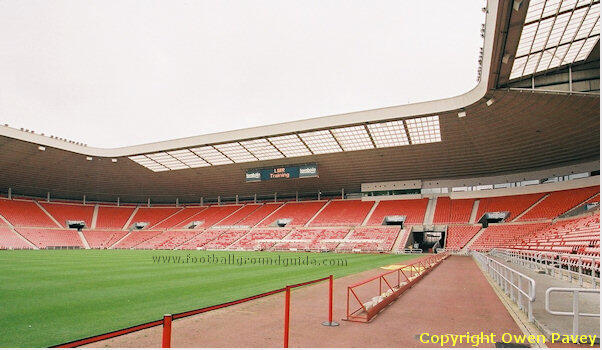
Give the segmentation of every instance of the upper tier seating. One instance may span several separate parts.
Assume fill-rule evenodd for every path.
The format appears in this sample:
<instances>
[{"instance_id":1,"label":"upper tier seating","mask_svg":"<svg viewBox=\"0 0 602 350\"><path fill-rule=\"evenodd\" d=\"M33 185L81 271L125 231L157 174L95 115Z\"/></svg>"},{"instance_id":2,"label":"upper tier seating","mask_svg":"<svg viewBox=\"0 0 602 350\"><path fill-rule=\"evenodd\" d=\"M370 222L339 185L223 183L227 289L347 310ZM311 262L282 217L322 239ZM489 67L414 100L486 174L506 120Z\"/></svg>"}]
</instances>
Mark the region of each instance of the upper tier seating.
<instances>
[{"instance_id":1,"label":"upper tier seating","mask_svg":"<svg viewBox=\"0 0 602 350\"><path fill-rule=\"evenodd\" d=\"M174 227L179 224L185 221L189 218L207 208L205 207L187 207L182 209L175 214L160 222L153 226L152 229L168 229Z\"/></svg>"},{"instance_id":2,"label":"upper tier seating","mask_svg":"<svg viewBox=\"0 0 602 350\"><path fill-rule=\"evenodd\" d=\"M339 244L339 242L327 242L324 240L342 240L349 233L349 229L345 228L328 228L324 229L310 228L298 228L289 234L284 242L279 243L274 246L275 249L280 250L298 249L299 250L334 250Z\"/></svg>"},{"instance_id":3,"label":"upper tier seating","mask_svg":"<svg viewBox=\"0 0 602 350\"><path fill-rule=\"evenodd\" d=\"M477 222L486 212L509 212L509 216L505 220L505 222L510 222L543 197L543 194L537 193L539 194L511 195L513 196L494 197L484 198L480 199L479 206L476 218Z\"/></svg>"},{"instance_id":4,"label":"upper tier seating","mask_svg":"<svg viewBox=\"0 0 602 350\"><path fill-rule=\"evenodd\" d=\"M125 207L103 206L99 206L97 214L96 229L117 229L121 230L127 222L131 216L135 208L133 207Z\"/></svg>"},{"instance_id":5,"label":"upper tier seating","mask_svg":"<svg viewBox=\"0 0 602 350\"><path fill-rule=\"evenodd\" d=\"M269 249L274 246L277 242L262 242L262 240L271 240L282 239L292 230L287 228L257 228L252 230L239 240L231 246L229 247L230 249L253 250L265 250Z\"/></svg>"},{"instance_id":6,"label":"upper tier seating","mask_svg":"<svg viewBox=\"0 0 602 350\"><path fill-rule=\"evenodd\" d=\"M231 229L224 232L215 239L207 243L203 248L208 250L211 249L225 249L244 235L249 231L245 230L240 230L236 229L236 230Z\"/></svg>"},{"instance_id":7,"label":"upper tier seating","mask_svg":"<svg viewBox=\"0 0 602 350\"><path fill-rule=\"evenodd\" d=\"M586 201L587 204L598 203L600 203L600 194L598 193L597 195L593 197Z\"/></svg>"},{"instance_id":8,"label":"upper tier seating","mask_svg":"<svg viewBox=\"0 0 602 350\"><path fill-rule=\"evenodd\" d=\"M222 226L231 226L236 225L242 220L259 208L262 204L247 204L229 216L220 221L217 225Z\"/></svg>"},{"instance_id":9,"label":"upper tier seating","mask_svg":"<svg viewBox=\"0 0 602 350\"><path fill-rule=\"evenodd\" d=\"M599 192L599 186L593 186L591 187L551 192L549 196L542 201L519 218L518 221L532 221L544 219L553 219L582 203Z\"/></svg>"},{"instance_id":10,"label":"upper tier seating","mask_svg":"<svg viewBox=\"0 0 602 350\"><path fill-rule=\"evenodd\" d=\"M38 206L35 202L27 200L16 200L0 199L0 214L14 226L27 227L35 227L58 228L57 224L43 211Z\"/></svg>"},{"instance_id":11,"label":"upper tier seating","mask_svg":"<svg viewBox=\"0 0 602 350\"><path fill-rule=\"evenodd\" d=\"M89 245L93 249L106 249L110 248L113 244L126 235L129 231L105 230L86 230L85 228L82 232L85 238Z\"/></svg>"},{"instance_id":12,"label":"upper tier seating","mask_svg":"<svg viewBox=\"0 0 602 350\"><path fill-rule=\"evenodd\" d=\"M180 208L170 207L139 207L137 211L131 221L129 225L140 222L145 222L149 224L145 228L150 228L154 225L160 222L174 214L180 210Z\"/></svg>"},{"instance_id":13,"label":"upper tier seating","mask_svg":"<svg viewBox=\"0 0 602 350\"><path fill-rule=\"evenodd\" d=\"M2 226L4 227L0 227L0 250L5 249L31 249L33 248L20 237L12 231L6 226Z\"/></svg>"},{"instance_id":14,"label":"upper tier seating","mask_svg":"<svg viewBox=\"0 0 602 350\"><path fill-rule=\"evenodd\" d=\"M406 217L405 223L410 224L422 224L424 221L426 209L429 201L426 197L425 199L394 200L384 200L379 202L376 207L367 223L368 226L375 225L382 225L385 217L387 216L400 215L405 215Z\"/></svg>"},{"instance_id":15,"label":"upper tier seating","mask_svg":"<svg viewBox=\"0 0 602 350\"><path fill-rule=\"evenodd\" d=\"M328 202L324 201L309 201L307 202L286 202L281 208L274 212L261 222L258 226L274 226L276 221L279 219L289 219L293 220L286 226L303 226Z\"/></svg>"},{"instance_id":16,"label":"upper tier seating","mask_svg":"<svg viewBox=\"0 0 602 350\"><path fill-rule=\"evenodd\" d=\"M83 247L83 244L76 230L60 229L30 228L17 228L16 230L24 237L41 249L49 247Z\"/></svg>"},{"instance_id":17,"label":"upper tier seating","mask_svg":"<svg viewBox=\"0 0 602 350\"><path fill-rule=\"evenodd\" d=\"M512 242L508 248L523 250L543 251L559 253L600 256L600 217L598 212L597 214L568 220L560 220L547 226L530 236L525 237L520 241Z\"/></svg>"},{"instance_id":18,"label":"upper tier seating","mask_svg":"<svg viewBox=\"0 0 602 350\"><path fill-rule=\"evenodd\" d=\"M94 210L94 206L79 204L67 204L53 203L42 202L40 203L51 216L55 218L63 227L67 228L67 220L78 221L84 221L87 228L91 227Z\"/></svg>"},{"instance_id":19,"label":"upper tier seating","mask_svg":"<svg viewBox=\"0 0 602 350\"><path fill-rule=\"evenodd\" d=\"M207 228L217 224L226 217L230 215L243 206L241 205L225 205L223 206L212 206L204 210L193 216L188 218L179 225L177 226L180 228L188 228L192 222L203 222L195 228Z\"/></svg>"},{"instance_id":20,"label":"upper tier seating","mask_svg":"<svg viewBox=\"0 0 602 350\"><path fill-rule=\"evenodd\" d=\"M245 218L237 223L236 225L253 227L259 223L269 215L279 208L284 204L280 203L265 203L259 208L253 212Z\"/></svg>"},{"instance_id":21,"label":"upper tier seating","mask_svg":"<svg viewBox=\"0 0 602 350\"><path fill-rule=\"evenodd\" d=\"M347 238L348 242L344 242L339 244L336 251L345 252L350 252L355 250L359 250L363 252L373 252L390 251L392 248L400 232L400 226L384 226L382 227L356 227L353 231Z\"/></svg>"},{"instance_id":22,"label":"upper tier seating","mask_svg":"<svg viewBox=\"0 0 602 350\"><path fill-rule=\"evenodd\" d=\"M207 229L209 230L201 231L192 230L190 231L199 233L181 246L180 249L186 249L195 250L204 247L208 243L219 237L223 233L227 231L223 229Z\"/></svg>"},{"instance_id":23,"label":"upper tier seating","mask_svg":"<svg viewBox=\"0 0 602 350\"><path fill-rule=\"evenodd\" d=\"M542 229L548 225L547 223L533 223L529 224L504 224L498 225L492 224L482 233L470 247L470 249L477 250L483 250L487 251L496 248L506 248L510 246L515 242L523 239Z\"/></svg>"},{"instance_id":24,"label":"upper tier seating","mask_svg":"<svg viewBox=\"0 0 602 350\"><path fill-rule=\"evenodd\" d=\"M115 245L113 248L118 249L127 249L132 248L161 233L161 231L147 230L137 230L131 232L127 237Z\"/></svg>"},{"instance_id":25,"label":"upper tier seating","mask_svg":"<svg viewBox=\"0 0 602 350\"><path fill-rule=\"evenodd\" d=\"M135 245L135 249L173 249L179 246L188 241L200 233L199 231L187 230L180 230L178 231L165 231L158 235L151 238L136 246Z\"/></svg>"},{"instance_id":26,"label":"upper tier seating","mask_svg":"<svg viewBox=\"0 0 602 350\"><path fill-rule=\"evenodd\" d=\"M436 206L433 221L434 224L451 223L468 223L471 215L474 203L474 199L451 199L448 197L437 197Z\"/></svg>"},{"instance_id":27,"label":"upper tier seating","mask_svg":"<svg viewBox=\"0 0 602 350\"><path fill-rule=\"evenodd\" d=\"M331 201L316 217L310 224L310 226L354 226L361 225L374 204L372 201L350 200L339 200L335 201Z\"/></svg>"},{"instance_id":28,"label":"upper tier seating","mask_svg":"<svg viewBox=\"0 0 602 350\"><path fill-rule=\"evenodd\" d=\"M482 227L479 225L460 225L458 226L448 226L446 239L445 242L445 249L460 249L464 247L478 232Z\"/></svg>"}]
</instances>

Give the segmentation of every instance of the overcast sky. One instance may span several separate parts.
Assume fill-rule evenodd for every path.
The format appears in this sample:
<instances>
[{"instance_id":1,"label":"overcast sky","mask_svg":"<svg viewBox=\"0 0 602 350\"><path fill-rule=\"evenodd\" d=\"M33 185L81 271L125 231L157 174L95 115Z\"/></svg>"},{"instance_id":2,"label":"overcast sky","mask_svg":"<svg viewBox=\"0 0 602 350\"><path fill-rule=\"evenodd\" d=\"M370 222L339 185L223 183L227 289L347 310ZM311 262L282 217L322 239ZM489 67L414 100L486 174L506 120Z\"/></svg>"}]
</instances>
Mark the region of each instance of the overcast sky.
<instances>
[{"instance_id":1,"label":"overcast sky","mask_svg":"<svg viewBox=\"0 0 602 350\"><path fill-rule=\"evenodd\" d=\"M50 1L2 0L0 4L0 122L82 142L99 147L117 147L302 119L449 97L466 92L476 85L478 52L481 45L480 26L484 22L483 1L468 0L394 1L367 0L231 1L110 1L56 0Z\"/></svg>"}]
</instances>

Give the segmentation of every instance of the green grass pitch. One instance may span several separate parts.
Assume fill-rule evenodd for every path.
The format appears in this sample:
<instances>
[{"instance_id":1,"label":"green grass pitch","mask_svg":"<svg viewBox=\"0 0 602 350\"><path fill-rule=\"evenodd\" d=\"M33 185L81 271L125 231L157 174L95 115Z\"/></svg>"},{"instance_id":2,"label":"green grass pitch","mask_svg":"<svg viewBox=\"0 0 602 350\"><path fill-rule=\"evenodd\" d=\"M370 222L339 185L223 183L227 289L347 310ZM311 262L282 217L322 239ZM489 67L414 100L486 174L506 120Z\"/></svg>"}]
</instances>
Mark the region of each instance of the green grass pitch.
<instances>
[{"instance_id":1,"label":"green grass pitch","mask_svg":"<svg viewBox=\"0 0 602 350\"><path fill-rule=\"evenodd\" d=\"M165 313L176 313L250 296L291 284L331 275L339 277L416 257L409 255L249 252L163 251L106 250L42 251L0 251L0 347L46 347L158 319ZM179 257L180 261L154 262L152 257L161 255ZM279 255L281 259L280 265L266 263L267 257L275 261ZM216 259L212 262L208 262L213 253Z\"/></svg>"}]
</instances>

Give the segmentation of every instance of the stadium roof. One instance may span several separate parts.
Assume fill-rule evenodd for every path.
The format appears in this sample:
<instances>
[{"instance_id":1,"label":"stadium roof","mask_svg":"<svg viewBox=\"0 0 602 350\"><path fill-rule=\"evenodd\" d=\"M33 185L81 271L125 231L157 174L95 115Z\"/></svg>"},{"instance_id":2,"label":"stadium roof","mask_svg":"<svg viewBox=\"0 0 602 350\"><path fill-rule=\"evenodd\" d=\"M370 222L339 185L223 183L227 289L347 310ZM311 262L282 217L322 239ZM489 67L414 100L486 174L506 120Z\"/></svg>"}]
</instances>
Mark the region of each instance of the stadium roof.
<instances>
[{"instance_id":1,"label":"stadium roof","mask_svg":"<svg viewBox=\"0 0 602 350\"><path fill-rule=\"evenodd\" d=\"M209 197L290 192L333 191L343 188L357 192L361 183L410 179L437 179L491 175L554 167L599 159L599 93L549 93L499 88L511 80L521 80L513 72L525 55L543 60L545 51L576 44L580 39L584 44L599 37L590 26L594 12L599 18L599 1L580 2L557 1L556 11L546 10L552 0L536 5L542 1L490 1L487 5L481 79L475 88L463 95L440 100L318 118L113 149L94 148L7 127L0 127L0 188L12 188L15 193L38 196L51 192L55 197L106 200L142 201L149 196L157 202ZM318 162L320 178L244 183L245 169L304 163ZM556 37L554 23L545 34L543 21L561 22L567 13L569 18L566 26L576 33L570 40ZM537 46L540 36L559 39ZM572 17L581 16L580 28L572 28ZM589 58L599 54L599 43L588 52ZM540 62L534 71L523 69L520 75L538 73ZM548 73L554 66L550 62L542 73ZM533 38L528 50L524 48L531 34ZM578 52L573 62L584 56ZM538 26L534 35L531 26Z\"/></svg>"}]
</instances>

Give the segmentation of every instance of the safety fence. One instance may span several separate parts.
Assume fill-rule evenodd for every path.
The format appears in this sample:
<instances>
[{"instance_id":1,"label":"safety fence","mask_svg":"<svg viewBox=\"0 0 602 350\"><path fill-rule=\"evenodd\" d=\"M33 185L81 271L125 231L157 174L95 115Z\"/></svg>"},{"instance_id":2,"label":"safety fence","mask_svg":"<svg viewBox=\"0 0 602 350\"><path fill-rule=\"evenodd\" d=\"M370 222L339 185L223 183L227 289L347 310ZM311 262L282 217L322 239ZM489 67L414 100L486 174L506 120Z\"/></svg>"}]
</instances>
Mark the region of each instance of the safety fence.
<instances>
[{"instance_id":1,"label":"safety fence","mask_svg":"<svg viewBox=\"0 0 602 350\"><path fill-rule=\"evenodd\" d=\"M530 322L534 322L533 311L533 306L536 296L535 291L536 285L533 279L479 252L472 251L472 255L481 266L502 289L518 306L521 310L525 311L525 302L527 305L526 312Z\"/></svg>"},{"instance_id":2,"label":"safety fence","mask_svg":"<svg viewBox=\"0 0 602 350\"><path fill-rule=\"evenodd\" d=\"M569 288L551 287L546 290L545 303L545 308L547 312L553 315L568 316L573 316L572 329L572 336L579 336L579 321L580 317L600 317L600 314L586 313L581 313L579 300L581 294L587 293L592 294L600 294L600 289ZM553 293L572 293L572 311L559 311L550 309L550 295Z\"/></svg>"},{"instance_id":3,"label":"safety fence","mask_svg":"<svg viewBox=\"0 0 602 350\"><path fill-rule=\"evenodd\" d=\"M346 321L368 322L373 318L385 307L396 299L404 292L410 288L442 261L450 255L446 253L441 253L434 255L430 255L423 258L414 263L401 266L392 270L351 285L347 287Z\"/></svg>"},{"instance_id":4,"label":"safety fence","mask_svg":"<svg viewBox=\"0 0 602 350\"><path fill-rule=\"evenodd\" d=\"M133 326L61 344L53 346L51 348L70 348L77 347L96 342L113 338L146 329L158 326L162 326L162 348L171 348L171 339L172 321L178 319L228 307L284 292L285 296L284 321L284 326L283 347L287 348L289 344L290 316L290 309L291 291L292 289L325 281L329 281L328 288L328 305L327 320L321 324L329 327L339 325L333 319L333 275L330 276L305 282L286 286L282 288L240 299L179 313L171 314L165 314L163 319L156 320Z\"/></svg>"},{"instance_id":5,"label":"safety fence","mask_svg":"<svg viewBox=\"0 0 602 350\"><path fill-rule=\"evenodd\" d=\"M544 271L549 275L553 277L578 283L582 288L585 283L589 283L592 288L600 288L600 258L598 257L558 253L526 251L506 249L493 249L490 254L496 256L506 259L515 264L520 265L534 269L540 269Z\"/></svg>"}]
</instances>

